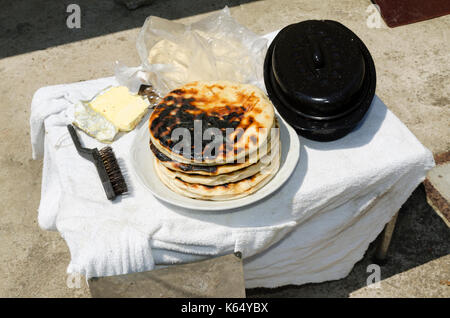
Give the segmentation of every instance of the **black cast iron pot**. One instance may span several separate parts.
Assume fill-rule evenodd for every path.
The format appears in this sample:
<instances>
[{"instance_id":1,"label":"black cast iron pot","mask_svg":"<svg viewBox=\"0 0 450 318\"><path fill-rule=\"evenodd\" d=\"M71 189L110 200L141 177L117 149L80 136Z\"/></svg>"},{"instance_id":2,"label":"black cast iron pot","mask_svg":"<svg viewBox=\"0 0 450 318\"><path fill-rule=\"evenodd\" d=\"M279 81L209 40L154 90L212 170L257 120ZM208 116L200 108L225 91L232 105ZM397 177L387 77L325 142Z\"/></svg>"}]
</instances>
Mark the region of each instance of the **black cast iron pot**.
<instances>
[{"instance_id":1,"label":"black cast iron pot","mask_svg":"<svg viewBox=\"0 0 450 318\"><path fill-rule=\"evenodd\" d=\"M277 35L271 44L266 54L264 66L264 79L267 92L269 97L280 114L299 134L309 139L320 141L330 141L338 139L346 135L355 128L364 117L372 102L375 93L376 81L376 74L373 60L368 50L362 41L350 30L338 22L329 20L308 20L285 27Z\"/></svg>"}]
</instances>

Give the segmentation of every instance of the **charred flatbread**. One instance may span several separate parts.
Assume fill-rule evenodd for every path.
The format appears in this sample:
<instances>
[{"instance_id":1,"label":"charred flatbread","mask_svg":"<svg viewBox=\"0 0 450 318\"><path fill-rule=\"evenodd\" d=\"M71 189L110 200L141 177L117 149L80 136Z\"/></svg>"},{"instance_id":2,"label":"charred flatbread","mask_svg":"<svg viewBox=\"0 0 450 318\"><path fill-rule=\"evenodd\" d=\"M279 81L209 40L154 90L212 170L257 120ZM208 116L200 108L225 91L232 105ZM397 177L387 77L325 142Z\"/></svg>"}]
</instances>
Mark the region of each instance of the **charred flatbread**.
<instances>
[{"instance_id":1,"label":"charred flatbread","mask_svg":"<svg viewBox=\"0 0 450 318\"><path fill-rule=\"evenodd\" d=\"M254 175L267 169L270 164L279 160L276 156L279 156L279 144L278 140L272 140L270 146L265 154L261 156L259 161L247 167L229 173L209 176L197 174L189 174L169 169L164 169L164 172L172 179L177 178L189 183L196 183L211 186L232 183L251 177ZM162 162L158 163L162 165Z\"/></svg>"},{"instance_id":2,"label":"charred flatbread","mask_svg":"<svg viewBox=\"0 0 450 318\"><path fill-rule=\"evenodd\" d=\"M184 174L193 174L207 176L216 176L224 174L228 174L248 167L256 163L260 160L260 156L266 154L271 147L277 144L279 140L279 136L277 131L272 133L272 131L268 135L266 144L250 157L245 158L245 161L241 163L234 163L219 165L211 165L207 166L203 165L195 165L178 162L170 158L158 150L150 140L150 148L153 153L160 162L163 165L171 170L180 172ZM274 123L274 128L279 128L279 127L276 117ZM277 139L272 143L272 138Z\"/></svg>"},{"instance_id":3,"label":"charred flatbread","mask_svg":"<svg viewBox=\"0 0 450 318\"><path fill-rule=\"evenodd\" d=\"M279 169L280 163L281 152L274 159L266 168L250 177L238 181L220 185L212 186L186 182L177 177L171 176L167 168L160 164L156 158L154 160L155 169L158 176L165 185L174 192L184 196L196 199L217 201L237 199L252 194L260 189L269 182Z\"/></svg>"},{"instance_id":4,"label":"charred flatbread","mask_svg":"<svg viewBox=\"0 0 450 318\"><path fill-rule=\"evenodd\" d=\"M185 85L171 92L165 96L155 109L149 119L150 140L161 153L178 162L195 165L216 165L228 163L244 162L243 158L252 154L262 145L267 142L267 137L274 121L274 110L271 102L260 89L255 86L247 84L240 84L227 81L212 81L207 82L197 81ZM180 147L181 134L177 140L172 135L181 131L176 128L183 128L188 134L181 137L187 137L189 147ZM218 141L219 147L210 147L212 141L217 142L215 138L206 139L204 135L213 132L220 132L223 139Z\"/></svg>"}]
</instances>

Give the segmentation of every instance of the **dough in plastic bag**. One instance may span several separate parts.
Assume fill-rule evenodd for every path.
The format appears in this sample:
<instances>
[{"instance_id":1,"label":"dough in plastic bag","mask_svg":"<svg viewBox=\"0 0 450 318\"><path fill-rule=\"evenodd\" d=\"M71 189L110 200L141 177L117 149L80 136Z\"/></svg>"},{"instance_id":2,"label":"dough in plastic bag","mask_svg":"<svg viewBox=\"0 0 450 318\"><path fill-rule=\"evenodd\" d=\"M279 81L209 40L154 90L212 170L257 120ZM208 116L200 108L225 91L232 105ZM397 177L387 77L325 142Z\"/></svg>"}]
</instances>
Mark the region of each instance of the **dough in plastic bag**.
<instances>
[{"instance_id":1,"label":"dough in plastic bag","mask_svg":"<svg viewBox=\"0 0 450 318\"><path fill-rule=\"evenodd\" d=\"M128 68L122 65L118 64L116 68L116 77L121 84L127 86L131 91L136 92L141 84L151 84L158 94L162 96L182 85L195 80L226 80L251 84L261 87L263 72L263 64L267 46L267 40L239 24L231 17L229 10L226 6L221 12L212 14L190 25L186 25L153 16L147 18L139 34L137 41L137 50L141 60L141 66L134 68Z\"/></svg>"}]
</instances>

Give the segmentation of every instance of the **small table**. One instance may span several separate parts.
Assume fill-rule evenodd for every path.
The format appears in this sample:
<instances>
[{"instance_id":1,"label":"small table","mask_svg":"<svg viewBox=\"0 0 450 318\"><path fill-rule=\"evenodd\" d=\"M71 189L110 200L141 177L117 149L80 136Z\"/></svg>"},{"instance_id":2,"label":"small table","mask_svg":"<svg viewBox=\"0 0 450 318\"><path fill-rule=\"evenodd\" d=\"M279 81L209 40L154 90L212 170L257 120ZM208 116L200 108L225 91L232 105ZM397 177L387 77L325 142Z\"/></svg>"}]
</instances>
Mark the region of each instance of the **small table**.
<instances>
[{"instance_id":1,"label":"small table","mask_svg":"<svg viewBox=\"0 0 450 318\"><path fill-rule=\"evenodd\" d=\"M432 155L382 102L379 98L375 98L364 122L346 137L333 142L321 143L300 138L301 148L300 159L294 172L282 188L260 202L236 211L225 211L221 213L208 213L171 206L159 201L140 185L132 171L128 171L132 194L112 203L106 200L94 168L89 162L78 156L66 129L66 124L70 122L70 100L88 98L105 86L117 84L113 77L96 80L41 88L33 98L31 122L34 158L44 155L43 188L38 217L40 226L48 230L58 230L68 244L72 257L68 271L81 273L89 278L152 270L158 264L188 263L235 252L242 253L246 288L261 287L274 287L290 284L302 284L343 278L350 272L354 264L362 258L368 246L382 231L388 223L378 254L380 260L385 257L395 220L396 213L434 164ZM130 132L112 144L117 157L128 167L128 151L135 132ZM81 136L86 147L100 147L99 143L87 136Z\"/></svg>"}]
</instances>

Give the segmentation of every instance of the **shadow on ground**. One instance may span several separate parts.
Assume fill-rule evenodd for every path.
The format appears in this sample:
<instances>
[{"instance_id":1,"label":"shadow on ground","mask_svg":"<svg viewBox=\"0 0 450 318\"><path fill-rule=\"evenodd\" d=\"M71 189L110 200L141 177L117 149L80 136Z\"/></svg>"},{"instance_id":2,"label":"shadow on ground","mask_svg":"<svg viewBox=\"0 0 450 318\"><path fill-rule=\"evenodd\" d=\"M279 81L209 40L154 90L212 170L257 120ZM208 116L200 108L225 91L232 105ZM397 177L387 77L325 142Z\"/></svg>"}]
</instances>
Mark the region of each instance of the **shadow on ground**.
<instances>
[{"instance_id":1,"label":"shadow on ground","mask_svg":"<svg viewBox=\"0 0 450 318\"><path fill-rule=\"evenodd\" d=\"M425 191L422 183L413 193L400 210L388 255L388 262L381 267L381 279L383 280L392 276L446 255L450 254L450 230L442 220L427 203ZM378 238L369 247L363 259L355 265L350 274L345 278L340 280L299 286L290 285L272 289L261 288L249 289L245 292L248 297L347 297L354 291L366 286L366 279L371 274L366 271L368 265L373 263L373 256L375 252Z\"/></svg>"},{"instance_id":2,"label":"shadow on ground","mask_svg":"<svg viewBox=\"0 0 450 318\"><path fill-rule=\"evenodd\" d=\"M118 0L64 0L60 1L48 0L31 1L23 0L15 1L1 1L0 20L0 58L16 55L76 41L121 31L142 26L146 18L151 15L159 16L168 19L177 19L221 9L226 5L230 7L252 2L257 0L198 0L194 1L176 0L153 0L149 5L141 7L135 10L130 10ZM66 12L69 4L78 4L81 12L81 27L71 29L67 27L66 20L73 11Z\"/></svg>"}]
</instances>

